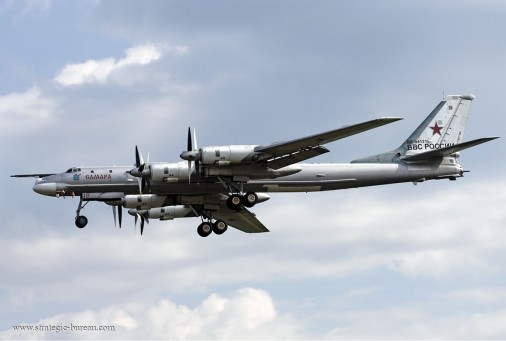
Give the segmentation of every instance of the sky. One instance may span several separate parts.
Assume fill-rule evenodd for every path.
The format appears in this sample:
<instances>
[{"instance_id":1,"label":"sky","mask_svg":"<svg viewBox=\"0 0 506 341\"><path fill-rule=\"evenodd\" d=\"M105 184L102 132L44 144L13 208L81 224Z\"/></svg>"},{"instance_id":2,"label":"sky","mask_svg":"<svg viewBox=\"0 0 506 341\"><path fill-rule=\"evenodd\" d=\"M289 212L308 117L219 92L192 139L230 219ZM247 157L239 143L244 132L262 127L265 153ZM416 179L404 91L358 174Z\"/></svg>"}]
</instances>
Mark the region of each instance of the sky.
<instances>
[{"instance_id":1,"label":"sky","mask_svg":"<svg viewBox=\"0 0 506 341\"><path fill-rule=\"evenodd\" d=\"M326 145L332 151L310 162L343 162L397 148L446 94L475 94L465 139L506 135L504 63L506 59L506 3L499 1L117 1L0 1L0 144L2 148L0 205L3 219L0 242L0 339L13 339L502 339L506 338L506 211L504 138L461 152L460 162L469 173L454 182L444 180L318 193L271 194L271 200L252 209L271 232L251 235L230 228L223 236L199 237L196 232L197 218L150 222L141 238L130 216L124 218L122 229L115 227L110 206L91 202L83 212L90 220L85 229L77 229L73 223L79 199L43 197L32 192L33 180L9 178L11 174L59 172L80 165L134 165L136 144L153 161L177 162L186 145L187 127L195 127L199 146L227 144L265 144L295 138L383 116L400 116L405 120ZM115 325L115 332L15 331L13 325L70 325Z\"/></svg>"}]
</instances>

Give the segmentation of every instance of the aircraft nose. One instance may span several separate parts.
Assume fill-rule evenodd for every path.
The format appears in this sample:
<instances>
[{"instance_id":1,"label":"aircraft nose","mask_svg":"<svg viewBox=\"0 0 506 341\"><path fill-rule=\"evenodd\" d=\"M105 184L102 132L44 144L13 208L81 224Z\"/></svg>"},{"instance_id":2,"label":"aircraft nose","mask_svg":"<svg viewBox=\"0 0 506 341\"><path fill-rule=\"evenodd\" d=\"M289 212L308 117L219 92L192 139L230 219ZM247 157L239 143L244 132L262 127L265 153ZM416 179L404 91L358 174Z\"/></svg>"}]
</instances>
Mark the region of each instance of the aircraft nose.
<instances>
[{"instance_id":1,"label":"aircraft nose","mask_svg":"<svg viewBox=\"0 0 506 341\"><path fill-rule=\"evenodd\" d=\"M33 186L33 190L37 193L43 195L52 196L56 196L56 190L57 188L56 183L37 183Z\"/></svg>"}]
</instances>

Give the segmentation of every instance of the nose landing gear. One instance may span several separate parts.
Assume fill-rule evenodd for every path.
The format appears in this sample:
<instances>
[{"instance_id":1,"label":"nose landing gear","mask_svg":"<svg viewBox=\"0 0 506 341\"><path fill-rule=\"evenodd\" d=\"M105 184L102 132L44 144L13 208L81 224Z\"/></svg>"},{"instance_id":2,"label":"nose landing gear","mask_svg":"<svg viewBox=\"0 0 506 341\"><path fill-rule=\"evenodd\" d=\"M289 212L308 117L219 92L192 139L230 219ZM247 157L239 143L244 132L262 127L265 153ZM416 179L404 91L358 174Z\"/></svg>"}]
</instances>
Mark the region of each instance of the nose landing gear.
<instances>
[{"instance_id":1,"label":"nose landing gear","mask_svg":"<svg viewBox=\"0 0 506 341\"><path fill-rule=\"evenodd\" d=\"M85 216L77 216L75 220L75 225L79 228L83 228L87 225L88 221L87 217Z\"/></svg>"},{"instance_id":2,"label":"nose landing gear","mask_svg":"<svg viewBox=\"0 0 506 341\"><path fill-rule=\"evenodd\" d=\"M79 228L83 228L87 225L88 221L87 217L85 216L80 215L80 211L89 203L89 201L85 201L87 202L83 204L82 196L81 195L80 200L78 207L76 211L75 225Z\"/></svg>"}]
</instances>

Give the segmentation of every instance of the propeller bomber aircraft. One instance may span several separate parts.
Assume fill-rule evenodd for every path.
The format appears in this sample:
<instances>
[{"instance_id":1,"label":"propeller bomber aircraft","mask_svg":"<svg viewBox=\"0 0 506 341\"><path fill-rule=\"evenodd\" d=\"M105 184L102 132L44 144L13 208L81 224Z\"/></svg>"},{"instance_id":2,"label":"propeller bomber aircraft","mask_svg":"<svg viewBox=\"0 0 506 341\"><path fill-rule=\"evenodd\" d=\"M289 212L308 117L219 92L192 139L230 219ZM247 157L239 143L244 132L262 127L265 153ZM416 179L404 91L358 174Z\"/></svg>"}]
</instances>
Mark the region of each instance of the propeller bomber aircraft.
<instances>
[{"instance_id":1,"label":"propeller bomber aircraft","mask_svg":"<svg viewBox=\"0 0 506 341\"><path fill-rule=\"evenodd\" d=\"M344 164L304 164L300 162L330 151L322 145L400 120L402 118L380 118L285 142L274 143L270 145L234 145L198 147L195 134L188 130L187 150L182 152L180 156L184 161L172 163L145 161L136 146L135 151L135 166L91 167L73 167L63 173L47 174L19 174L11 177L37 177L33 190L39 194L56 197L69 196L80 198L76 214L75 223L78 228L86 227L88 219L80 213L90 201L98 201L113 206L114 222L119 218L119 228L122 223L122 207L128 209L129 214L140 220L140 231L142 236L145 223L149 223L149 219L169 220L185 217L201 217L202 222L197 229L199 236L206 237L213 232L220 235L231 226L248 233L269 232L249 209L254 205L269 200L268 192L301 192L324 191L407 182L444 179L455 180L464 175L464 170L458 162L460 151L497 138L491 137L462 142L473 95L453 95L445 97L401 146L392 151L360 159Z\"/></svg>"}]
</instances>

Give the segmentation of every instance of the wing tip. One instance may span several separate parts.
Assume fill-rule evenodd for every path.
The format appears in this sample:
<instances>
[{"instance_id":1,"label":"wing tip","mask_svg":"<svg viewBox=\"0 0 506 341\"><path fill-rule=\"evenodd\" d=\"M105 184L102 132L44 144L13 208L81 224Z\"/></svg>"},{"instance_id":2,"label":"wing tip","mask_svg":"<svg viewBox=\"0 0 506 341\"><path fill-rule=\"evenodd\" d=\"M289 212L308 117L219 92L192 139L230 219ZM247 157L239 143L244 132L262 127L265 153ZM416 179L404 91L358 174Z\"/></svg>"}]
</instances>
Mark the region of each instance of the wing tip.
<instances>
[{"instance_id":1,"label":"wing tip","mask_svg":"<svg viewBox=\"0 0 506 341\"><path fill-rule=\"evenodd\" d=\"M405 119L401 117L379 117L378 120L388 121L389 122L393 122Z\"/></svg>"}]
</instances>

